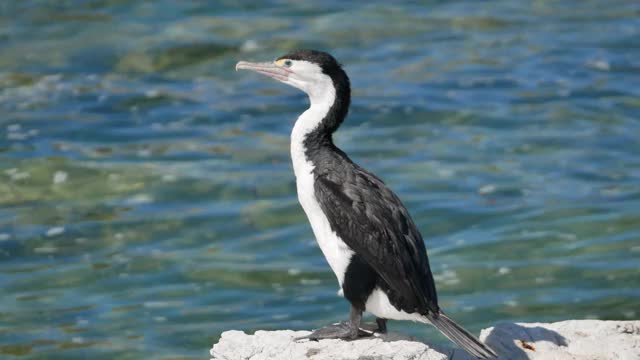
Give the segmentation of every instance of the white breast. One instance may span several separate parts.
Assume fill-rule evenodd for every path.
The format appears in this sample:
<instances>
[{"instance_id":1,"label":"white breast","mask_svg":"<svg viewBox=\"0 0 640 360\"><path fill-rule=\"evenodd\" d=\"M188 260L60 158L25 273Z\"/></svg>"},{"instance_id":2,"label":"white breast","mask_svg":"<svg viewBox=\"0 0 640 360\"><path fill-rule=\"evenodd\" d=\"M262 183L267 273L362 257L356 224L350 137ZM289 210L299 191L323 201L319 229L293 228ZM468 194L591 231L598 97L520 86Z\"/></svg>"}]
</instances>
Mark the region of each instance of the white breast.
<instances>
[{"instance_id":1,"label":"white breast","mask_svg":"<svg viewBox=\"0 0 640 360\"><path fill-rule=\"evenodd\" d=\"M350 262L353 252L331 228L328 220L321 208L314 191L314 177L313 173L314 165L305 155L304 141L307 135L316 128L325 116L333 103L335 98L335 92L329 77L326 89L317 92L318 96L310 94L311 105L309 109L299 116L291 134L291 157L296 178L296 182L299 201L307 216L319 246L342 287L346 270Z\"/></svg>"},{"instance_id":2,"label":"white breast","mask_svg":"<svg viewBox=\"0 0 640 360\"><path fill-rule=\"evenodd\" d=\"M322 210L314 194L313 179L313 174L306 170L314 167L309 162L303 171L301 168L296 171L296 175L298 198L308 218L319 246L338 280L340 287L342 287L346 271L351 259L353 252L339 236L331 229L330 224L326 216Z\"/></svg>"},{"instance_id":3,"label":"white breast","mask_svg":"<svg viewBox=\"0 0 640 360\"><path fill-rule=\"evenodd\" d=\"M429 323L428 319L417 313L410 314L404 311L396 309L390 302L388 297L380 288L376 288L369 297L365 305L365 310L380 318L398 320L407 320L425 323Z\"/></svg>"}]
</instances>

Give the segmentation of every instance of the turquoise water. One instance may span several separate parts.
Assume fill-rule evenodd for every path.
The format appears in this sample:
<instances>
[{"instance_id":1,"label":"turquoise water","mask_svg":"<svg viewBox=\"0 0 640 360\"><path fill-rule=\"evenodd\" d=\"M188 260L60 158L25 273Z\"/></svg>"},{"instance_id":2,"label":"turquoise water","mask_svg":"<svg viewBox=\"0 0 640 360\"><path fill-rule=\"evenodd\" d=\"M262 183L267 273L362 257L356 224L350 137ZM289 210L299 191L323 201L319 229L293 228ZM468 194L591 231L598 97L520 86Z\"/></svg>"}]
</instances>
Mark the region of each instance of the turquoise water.
<instances>
[{"instance_id":1,"label":"turquoise water","mask_svg":"<svg viewBox=\"0 0 640 360\"><path fill-rule=\"evenodd\" d=\"M426 239L444 310L474 331L501 321L549 321L573 318L638 319L640 284L640 3L628 1L429 1L424 3L352 5L330 1L321 6L296 2L126 1L6 1L0 2L0 354L2 359L203 359L224 329L307 329L347 318L348 304L336 295L337 285L316 244L296 197L288 150L289 130L307 102L302 93L253 74L233 72L236 60L268 60L299 47L329 50L344 64L354 87L353 109L335 141L360 164L379 175L405 202ZM432 329L396 321L389 326L431 342L443 341Z\"/></svg>"}]
</instances>

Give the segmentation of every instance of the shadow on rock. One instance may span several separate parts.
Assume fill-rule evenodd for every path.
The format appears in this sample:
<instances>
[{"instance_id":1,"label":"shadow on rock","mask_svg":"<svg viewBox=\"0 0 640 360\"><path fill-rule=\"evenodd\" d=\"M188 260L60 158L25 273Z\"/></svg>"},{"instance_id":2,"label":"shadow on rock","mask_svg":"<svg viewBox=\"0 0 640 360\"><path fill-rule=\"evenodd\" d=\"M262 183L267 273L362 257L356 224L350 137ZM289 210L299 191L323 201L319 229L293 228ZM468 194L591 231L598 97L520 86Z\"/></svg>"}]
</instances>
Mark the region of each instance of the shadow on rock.
<instances>
[{"instance_id":1,"label":"shadow on rock","mask_svg":"<svg viewBox=\"0 0 640 360\"><path fill-rule=\"evenodd\" d=\"M483 330L483 335L488 332L487 336L482 336L484 343L488 345L499 355L499 359L504 360L527 360L533 357L536 352L536 342L549 342L559 346L567 346L566 340L563 336L556 332L542 327L526 327L511 323L503 323L495 326L495 327ZM436 346L433 347L438 351L447 355L449 360L475 360L476 358L459 348L452 349L445 346Z\"/></svg>"},{"instance_id":2,"label":"shadow on rock","mask_svg":"<svg viewBox=\"0 0 640 360\"><path fill-rule=\"evenodd\" d=\"M489 333L483 341L499 354L501 359L509 359L513 360L530 359L529 355L532 355L536 353L535 343L540 342L549 342L559 346L567 346L567 341L563 336L556 332L543 327L526 327L511 323L503 323L489 329Z\"/></svg>"}]
</instances>

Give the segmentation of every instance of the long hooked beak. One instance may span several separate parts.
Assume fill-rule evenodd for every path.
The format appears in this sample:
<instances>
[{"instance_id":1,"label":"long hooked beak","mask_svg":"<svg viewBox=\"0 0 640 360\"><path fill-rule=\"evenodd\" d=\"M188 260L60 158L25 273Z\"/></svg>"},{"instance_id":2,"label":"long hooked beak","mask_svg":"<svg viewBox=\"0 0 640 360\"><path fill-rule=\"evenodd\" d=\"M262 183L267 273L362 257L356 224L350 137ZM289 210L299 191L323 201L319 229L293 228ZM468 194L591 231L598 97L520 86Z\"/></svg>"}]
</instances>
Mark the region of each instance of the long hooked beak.
<instances>
[{"instance_id":1,"label":"long hooked beak","mask_svg":"<svg viewBox=\"0 0 640 360\"><path fill-rule=\"evenodd\" d=\"M264 62L256 63L243 61L239 61L235 67L236 71L241 70L250 70L267 76L283 82L287 81L291 71L283 68L279 66L272 62Z\"/></svg>"}]
</instances>

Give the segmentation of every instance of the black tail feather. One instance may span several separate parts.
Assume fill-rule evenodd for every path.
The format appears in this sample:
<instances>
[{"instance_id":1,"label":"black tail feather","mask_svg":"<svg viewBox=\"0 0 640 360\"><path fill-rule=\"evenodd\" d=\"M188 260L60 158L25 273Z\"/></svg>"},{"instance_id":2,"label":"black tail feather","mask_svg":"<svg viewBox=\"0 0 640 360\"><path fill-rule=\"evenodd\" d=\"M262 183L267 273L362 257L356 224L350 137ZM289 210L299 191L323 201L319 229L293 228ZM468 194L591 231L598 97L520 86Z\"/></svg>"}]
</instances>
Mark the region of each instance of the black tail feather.
<instances>
[{"instance_id":1,"label":"black tail feather","mask_svg":"<svg viewBox=\"0 0 640 360\"><path fill-rule=\"evenodd\" d=\"M431 314L427 315L427 319L441 332L448 338L470 354L480 359L486 359L497 358L497 354L490 348L447 316L440 312L439 314Z\"/></svg>"}]
</instances>

